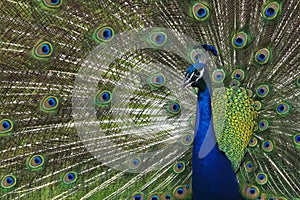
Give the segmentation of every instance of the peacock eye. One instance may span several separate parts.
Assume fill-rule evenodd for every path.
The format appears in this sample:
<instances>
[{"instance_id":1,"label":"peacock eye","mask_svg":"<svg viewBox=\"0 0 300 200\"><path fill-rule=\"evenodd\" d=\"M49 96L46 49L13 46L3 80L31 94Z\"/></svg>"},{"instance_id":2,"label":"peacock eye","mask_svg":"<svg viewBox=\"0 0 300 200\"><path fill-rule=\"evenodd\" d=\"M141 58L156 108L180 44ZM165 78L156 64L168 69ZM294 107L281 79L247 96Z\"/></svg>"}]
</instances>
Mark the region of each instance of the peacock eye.
<instances>
[{"instance_id":1,"label":"peacock eye","mask_svg":"<svg viewBox=\"0 0 300 200\"><path fill-rule=\"evenodd\" d=\"M147 199L152 200L159 200L159 196L156 194L152 194L148 196L150 197Z\"/></svg>"},{"instance_id":2,"label":"peacock eye","mask_svg":"<svg viewBox=\"0 0 300 200\"><path fill-rule=\"evenodd\" d=\"M44 157L41 155L35 155L31 157L30 157L28 161L28 165L29 169L35 170L37 169L41 169L43 167L44 163Z\"/></svg>"},{"instance_id":3,"label":"peacock eye","mask_svg":"<svg viewBox=\"0 0 300 200\"><path fill-rule=\"evenodd\" d=\"M261 109L262 109L262 103L259 101L254 101L254 104L253 105L256 111L257 109L257 111Z\"/></svg>"},{"instance_id":4,"label":"peacock eye","mask_svg":"<svg viewBox=\"0 0 300 200\"><path fill-rule=\"evenodd\" d=\"M132 200L144 200L144 195L142 194L133 194L132 196Z\"/></svg>"},{"instance_id":5,"label":"peacock eye","mask_svg":"<svg viewBox=\"0 0 300 200\"><path fill-rule=\"evenodd\" d=\"M149 82L150 86L156 88L160 88L165 85L165 76L162 74L155 74L149 77Z\"/></svg>"},{"instance_id":6,"label":"peacock eye","mask_svg":"<svg viewBox=\"0 0 300 200\"><path fill-rule=\"evenodd\" d=\"M164 45L166 43L167 39L167 34L161 31L153 31L155 32L151 32L148 36L148 38L147 38L149 43L153 46L160 47Z\"/></svg>"},{"instance_id":7,"label":"peacock eye","mask_svg":"<svg viewBox=\"0 0 300 200\"><path fill-rule=\"evenodd\" d=\"M60 7L62 5L63 1L64 0L43 0L43 4L47 7L50 8L54 8L52 9Z\"/></svg>"},{"instance_id":8,"label":"peacock eye","mask_svg":"<svg viewBox=\"0 0 300 200\"><path fill-rule=\"evenodd\" d=\"M47 41L41 40L39 40L34 46L33 53L34 51L33 55L38 58L46 58L50 57L53 53L53 47L51 43Z\"/></svg>"},{"instance_id":9,"label":"peacock eye","mask_svg":"<svg viewBox=\"0 0 300 200\"><path fill-rule=\"evenodd\" d=\"M99 90L96 95L95 98L95 104L100 107L109 105L110 104L112 99L112 95L110 91L106 90Z\"/></svg>"},{"instance_id":10,"label":"peacock eye","mask_svg":"<svg viewBox=\"0 0 300 200\"><path fill-rule=\"evenodd\" d=\"M176 173L182 173L185 169L185 163L182 161L178 162L173 165L173 171Z\"/></svg>"},{"instance_id":11,"label":"peacock eye","mask_svg":"<svg viewBox=\"0 0 300 200\"><path fill-rule=\"evenodd\" d=\"M269 86L265 84L261 85L259 85L256 90L257 97L258 96L262 98L266 97L269 93L270 91Z\"/></svg>"},{"instance_id":12,"label":"peacock eye","mask_svg":"<svg viewBox=\"0 0 300 200\"><path fill-rule=\"evenodd\" d=\"M255 55L255 61L258 63L264 65L262 64L267 64L269 62L270 58L270 52L267 48L263 48L263 49L258 50Z\"/></svg>"},{"instance_id":13,"label":"peacock eye","mask_svg":"<svg viewBox=\"0 0 300 200\"><path fill-rule=\"evenodd\" d=\"M276 112L280 115L287 115L290 111L290 106L289 104L285 102L282 102L278 104L277 107Z\"/></svg>"},{"instance_id":14,"label":"peacock eye","mask_svg":"<svg viewBox=\"0 0 300 200\"><path fill-rule=\"evenodd\" d=\"M192 144L193 140L193 136L190 134L185 134L187 135L183 135L181 141L182 144L184 145L188 145Z\"/></svg>"},{"instance_id":15,"label":"peacock eye","mask_svg":"<svg viewBox=\"0 0 300 200\"><path fill-rule=\"evenodd\" d=\"M181 107L178 101L172 100L167 104L166 109L168 110L166 111L173 115L179 114L181 111Z\"/></svg>"},{"instance_id":16,"label":"peacock eye","mask_svg":"<svg viewBox=\"0 0 300 200\"><path fill-rule=\"evenodd\" d=\"M293 141L295 146L298 148L300 148L300 134L295 134L293 137Z\"/></svg>"},{"instance_id":17,"label":"peacock eye","mask_svg":"<svg viewBox=\"0 0 300 200\"><path fill-rule=\"evenodd\" d=\"M274 144L273 143L271 140L267 140L262 143L262 147L263 151L268 152L272 152L274 148Z\"/></svg>"},{"instance_id":18,"label":"peacock eye","mask_svg":"<svg viewBox=\"0 0 300 200\"><path fill-rule=\"evenodd\" d=\"M59 100L57 97L50 95L52 96L47 96L43 99L42 100L40 104L40 109L45 112L53 112L57 111L59 104L60 101Z\"/></svg>"},{"instance_id":19,"label":"peacock eye","mask_svg":"<svg viewBox=\"0 0 300 200\"><path fill-rule=\"evenodd\" d=\"M244 71L240 69L237 69L233 71L232 75L232 79L243 80L245 77L245 72Z\"/></svg>"},{"instance_id":20,"label":"peacock eye","mask_svg":"<svg viewBox=\"0 0 300 200\"><path fill-rule=\"evenodd\" d=\"M247 172L253 172L255 169L255 164L254 166L253 162L248 161L247 163L246 161L245 168Z\"/></svg>"},{"instance_id":21,"label":"peacock eye","mask_svg":"<svg viewBox=\"0 0 300 200\"><path fill-rule=\"evenodd\" d=\"M193 5L192 9L193 15L195 19L201 21L205 20L209 17L210 13L208 6L204 3L197 3Z\"/></svg>"},{"instance_id":22,"label":"peacock eye","mask_svg":"<svg viewBox=\"0 0 300 200\"><path fill-rule=\"evenodd\" d=\"M97 28L94 35L95 40L99 42L108 42L112 40L114 36L114 31L111 27L107 26L102 26L98 28Z\"/></svg>"},{"instance_id":23,"label":"peacock eye","mask_svg":"<svg viewBox=\"0 0 300 200\"><path fill-rule=\"evenodd\" d=\"M226 77L225 72L223 69L218 69L214 70L212 74L212 78L213 82L218 83L220 83L224 81L225 77Z\"/></svg>"},{"instance_id":24,"label":"peacock eye","mask_svg":"<svg viewBox=\"0 0 300 200\"><path fill-rule=\"evenodd\" d=\"M262 172L261 172L257 174L256 179L257 184L261 185L265 185L268 181L268 179L267 174L266 174Z\"/></svg>"},{"instance_id":25,"label":"peacock eye","mask_svg":"<svg viewBox=\"0 0 300 200\"><path fill-rule=\"evenodd\" d=\"M134 170L135 169L139 168L141 166L142 162L143 161L139 158L134 158L130 160L129 163L129 168Z\"/></svg>"},{"instance_id":26,"label":"peacock eye","mask_svg":"<svg viewBox=\"0 0 300 200\"><path fill-rule=\"evenodd\" d=\"M258 122L258 127L260 131L264 131L264 130L268 129L269 125L269 121L265 119L263 119Z\"/></svg>"},{"instance_id":27,"label":"peacock eye","mask_svg":"<svg viewBox=\"0 0 300 200\"><path fill-rule=\"evenodd\" d=\"M300 86L300 76L298 76L296 80L296 84L299 88Z\"/></svg>"},{"instance_id":28,"label":"peacock eye","mask_svg":"<svg viewBox=\"0 0 300 200\"><path fill-rule=\"evenodd\" d=\"M236 34L232 37L232 43L233 47L234 47L238 49L242 48L246 46L249 40L249 36L244 32L240 32Z\"/></svg>"},{"instance_id":29,"label":"peacock eye","mask_svg":"<svg viewBox=\"0 0 300 200\"><path fill-rule=\"evenodd\" d=\"M1 181L1 184L2 188L7 189L8 189L12 188L16 185L17 181L16 177L13 175L8 175L4 177L3 177Z\"/></svg>"},{"instance_id":30,"label":"peacock eye","mask_svg":"<svg viewBox=\"0 0 300 200\"><path fill-rule=\"evenodd\" d=\"M257 138L253 137L252 137L249 142L249 146L251 147L255 147L256 146L258 142Z\"/></svg>"},{"instance_id":31,"label":"peacock eye","mask_svg":"<svg viewBox=\"0 0 300 200\"><path fill-rule=\"evenodd\" d=\"M3 135L7 135L12 132L12 131L14 127L13 121L9 119L2 119L0 122L0 136Z\"/></svg>"},{"instance_id":32,"label":"peacock eye","mask_svg":"<svg viewBox=\"0 0 300 200\"><path fill-rule=\"evenodd\" d=\"M72 171L71 172L67 172L63 177L63 182L68 185L76 182L78 178L78 176L76 172Z\"/></svg>"},{"instance_id":33,"label":"peacock eye","mask_svg":"<svg viewBox=\"0 0 300 200\"><path fill-rule=\"evenodd\" d=\"M263 9L263 17L268 20L272 20L276 18L278 15L281 9L281 5L278 2L274 1L272 2L271 2L265 5Z\"/></svg>"}]
</instances>

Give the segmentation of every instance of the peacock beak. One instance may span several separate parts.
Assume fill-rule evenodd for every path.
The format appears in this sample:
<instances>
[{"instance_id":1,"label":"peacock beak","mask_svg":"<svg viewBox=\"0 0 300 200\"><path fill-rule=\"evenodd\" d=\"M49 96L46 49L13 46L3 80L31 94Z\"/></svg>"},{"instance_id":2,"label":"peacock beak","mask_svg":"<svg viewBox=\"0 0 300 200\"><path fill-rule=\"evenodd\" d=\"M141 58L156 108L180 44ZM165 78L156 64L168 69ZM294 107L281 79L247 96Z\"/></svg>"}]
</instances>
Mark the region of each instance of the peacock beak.
<instances>
[{"instance_id":1,"label":"peacock beak","mask_svg":"<svg viewBox=\"0 0 300 200\"><path fill-rule=\"evenodd\" d=\"M203 76L204 72L204 68L199 68L195 70L190 73L187 73L184 80L182 85L181 86L182 88L186 88L190 86L193 86L193 84L198 82Z\"/></svg>"}]
</instances>

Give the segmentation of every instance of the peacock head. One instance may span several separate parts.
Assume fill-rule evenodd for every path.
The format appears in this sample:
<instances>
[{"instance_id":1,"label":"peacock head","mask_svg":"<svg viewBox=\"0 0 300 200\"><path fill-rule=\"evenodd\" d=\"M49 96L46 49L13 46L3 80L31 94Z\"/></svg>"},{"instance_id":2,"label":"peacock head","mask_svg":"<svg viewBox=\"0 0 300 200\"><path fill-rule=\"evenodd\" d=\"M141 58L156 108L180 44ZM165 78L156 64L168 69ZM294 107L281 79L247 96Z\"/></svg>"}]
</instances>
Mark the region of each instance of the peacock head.
<instances>
[{"instance_id":1,"label":"peacock head","mask_svg":"<svg viewBox=\"0 0 300 200\"><path fill-rule=\"evenodd\" d=\"M200 63L196 63L191 65L187 70L185 74L185 80L184 78L183 88L189 87L190 86L200 88L200 89L206 86L204 79L204 78L206 71L206 64L201 62Z\"/></svg>"}]
</instances>

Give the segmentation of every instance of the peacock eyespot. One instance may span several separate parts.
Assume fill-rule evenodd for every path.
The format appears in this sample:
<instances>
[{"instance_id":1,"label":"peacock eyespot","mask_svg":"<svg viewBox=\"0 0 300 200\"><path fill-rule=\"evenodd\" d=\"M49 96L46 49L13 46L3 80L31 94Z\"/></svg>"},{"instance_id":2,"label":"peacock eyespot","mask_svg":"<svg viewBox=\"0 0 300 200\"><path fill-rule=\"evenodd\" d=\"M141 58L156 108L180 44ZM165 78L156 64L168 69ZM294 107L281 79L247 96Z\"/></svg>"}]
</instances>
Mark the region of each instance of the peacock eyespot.
<instances>
[{"instance_id":1,"label":"peacock eyespot","mask_svg":"<svg viewBox=\"0 0 300 200\"><path fill-rule=\"evenodd\" d=\"M185 163L182 161L178 162L173 165L173 171L176 173L182 173L185 169Z\"/></svg>"},{"instance_id":2,"label":"peacock eyespot","mask_svg":"<svg viewBox=\"0 0 300 200\"><path fill-rule=\"evenodd\" d=\"M255 199L259 197L260 193L260 192L259 188L253 185L252 186L246 185L244 185L242 189L242 195L248 199Z\"/></svg>"},{"instance_id":3,"label":"peacock eyespot","mask_svg":"<svg viewBox=\"0 0 300 200\"><path fill-rule=\"evenodd\" d=\"M275 1L273 1L268 3L264 6L263 11L263 17L267 20L271 20L275 19L278 15L281 9L281 5L277 2Z\"/></svg>"},{"instance_id":4,"label":"peacock eyespot","mask_svg":"<svg viewBox=\"0 0 300 200\"><path fill-rule=\"evenodd\" d=\"M43 165L44 167L44 163L45 161L44 156L40 155L35 155L31 157L30 157L27 163L28 167L30 168L28 169L35 170L42 169Z\"/></svg>"},{"instance_id":5,"label":"peacock eyespot","mask_svg":"<svg viewBox=\"0 0 300 200\"><path fill-rule=\"evenodd\" d=\"M0 120L0 136L6 136L10 135L10 132L11 134L14 128L14 124L12 120L8 119L4 119Z\"/></svg>"},{"instance_id":6,"label":"peacock eyespot","mask_svg":"<svg viewBox=\"0 0 300 200\"><path fill-rule=\"evenodd\" d=\"M300 76L299 77L298 76L296 80L296 84L299 88L300 86Z\"/></svg>"},{"instance_id":7,"label":"peacock eyespot","mask_svg":"<svg viewBox=\"0 0 300 200\"><path fill-rule=\"evenodd\" d=\"M39 40L34 46L33 51L33 55L34 57L43 59L48 58L53 54L53 46L50 42L42 40Z\"/></svg>"},{"instance_id":8,"label":"peacock eyespot","mask_svg":"<svg viewBox=\"0 0 300 200\"><path fill-rule=\"evenodd\" d=\"M101 27L97 28L94 34L94 37L96 41L101 42L110 42L114 37L114 32L113 28L112 28L109 26L99 26Z\"/></svg>"},{"instance_id":9,"label":"peacock eyespot","mask_svg":"<svg viewBox=\"0 0 300 200\"><path fill-rule=\"evenodd\" d=\"M60 100L56 97L51 95L49 96L44 97L40 103L40 110L42 110L44 112L56 112L59 106Z\"/></svg>"},{"instance_id":10,"label":"peacock eyespot","mask_svg":"<svg viewBox=\"0 0 300 200\"><path fill-rule=\"evenodd\" d=\"M141 166L142 162L143 161L139 158L134 158L130 160L129 163L129 168L133 170L137 169Z\"/></svg>"},{"instance_id":11,"label":"peacock eyespot","mask_svg":"<svg viewBox=\"0 0 300 200\"><path fill-rule=\"evenodd\" d=\"M258 50L255 54L255 61L259 64L264 65L262 64L267 64L269 62L271 53L270 54L270 50L266 48L265 48Z\"/></svg>"},{"instance_id":12,"label":"peacock eyespot","mask_svg":"<svg viewBox=\"0 0 300 200\"><path fill-rule=\"evenodd\" d=\"M151 200L159 200L160 199L158 194L153 194L149 195L150 196L146 199Z\"/></svg>"},{"instance_id":13,"label":"peacock eyespot","mask_svg":"<svg viewBox=\"0 0 300 200\"><path fill-rule=\"evenodd\" d=\"M276 110L277 114L282 115L287 115L290 111L290 106L289 104L285 102L282 102L278 104Z\"/></svg>"},{"instance_id":14,"label":"peacock eyespot","mask_svg":"<svg viewBox=\"0 0 300 200\"><path fill-rule=\"evenodd\" d=\"M155 74L149 77L149 83L152 88L157 89L163 87L165 84L165 80L166 80L164 75L162 74Z\"/></svg>"},{"instance_id":15,"label":"peacock eyespot","mask_svg":"<svg viewBox=\"0 0 300 200\"><path fill-rule=\"evenodd\" d=\"M172 196L170 194L166 194L164 197L165 200L171 200Z\"/></svg>"},{"instance_id":16,"label":"peacock eyespot","mask_svg":"<svg viewBox=\"0 0 300 200\"><path fill-rule=\"evenodd\" d=\"M243 80L245 77L245 72L244 71L240 69L237 69L233 71L232 75L232 79Z\"/></svg>"},{"instance_id":17,"label":"peacock eyespot","mask_svg":"<svg viewBox=\"0 0 300 200\"><path fill-rule=\"evenodd\" d=\"M63 178L63 182L68 185L76 182L78 178L78 176L76 172L72 171L71 172L67 172L64 176Z\"/></svg>"},{"instance_id":18,"label":"peacock eyespot","mask_svg":"<svg viewBox=\"0 0 300 200\"><path fill-rule=\"evenodd\" d=\"M265 119L263 119L258 122L258 127L260 131L264 131L264 130L268 129L269 125L269 121Z\"/></svg>"},{"instance_id":19,"label":"peacock eyespot","mask_svg":"<svg viewBox=\"0 0 300 200\"><path fill-rule=\"evenodd\" d=\"M252 137L249 142L249 146L251 147L255 147L256 146L258 142L257 138L253 137Z\"/></svg>"},{"instance_id":20,"label":"peacock eyespot","mask_svg":"<svg viewBox=\"0 0 300 200\"><path fill-rule=\"evenodd\" d=\"M239 49L243 48L248 44L249 40L249 36L244 32L238 32L237 34L233 35L232 39L232 43L233 47Z\"/></svg>"},{"instance_id":21,"label":"peacock eyespot","mask_svg":"<svg viewBox=\"0 0 300 200\"><path fill-rule=\"evenodd\" d=\"M274 144L273 143L271 140L267 140L262 143L262 147L263 151L268 152L272 152L274 148Z\"/></svg>"},{"instance_id":22,"label":"peacock eyespot","mask_svg":"<svg viewBox=\"0 0 300 200\"><path fill-rule=\"evenodd\" d=\"M255 109L256 111L257 109L257 111L262 109L262 103L259 101L254 101L254 105L253 105Z\"/></svg>"},{"instance_id":23,"label":"peacock eyespot","mask_svg":"<svg viewBox=\"0 0 300 200\"><path fill-rule=\"evenodd\" d=\"M193 135L189 134L185 134L187 135L183 135L181 141L182 144L185 145L191 145L193 141Z\"/></svg>"},{"instance_id":24,"label":"peacock eyespot","mask_svg":"<svg viewBox=\"0 0 300 200\"><path fill-rule=\"evenodd\" d=\"M13 175L6 175L8 176L4 176L1 181L1 187L5 189L10 189L14 187L16 185L17 181L16 177Z\"/></svg>"},{"instance_id":25,"label":"peacock eyespot","mask_svg":"<svg viewBox=\"0 0 300 200\"><path fill-rule=\"evenodd\" d=\"M53 9L58 8L62 5L63 1L64 0L43 0L43 4L48 8L49 8Z\"/></svg>"},{"instance_id":26,"label":"peacock eyespot","mask_svg":"<svg viewBox=\"0 0 300 200\"><path fill-rule=\"evenodd\" d=\"M132 200L144 200L144 194L139 193L141 194L133 194L132 196Z\"/></svg>"},{"instance_id":27,"label":"peacock eyespot","mask_svg":"<svg viewBox=\"0 0 300 200\"><path fill-rule=\"evenodd\" d=\"M300 134L296 134L293 136L293 140L295 147L300 148Z\"/></svg>"},{"instance_id":28,"label":"peacock eyespot","mask_svg":"<svg viewBox=\"0 0 300 200\"><path fill-rule=\"evenodd\" d=\"M267 174L266 174L262 172L261 172L257 174L256 179L256 183L260 185L264 185L268 182L268 178Z\"/></svg>"},{"instance_id":29,"label":"peacock eyespot","mask_svg":"<svg viewBox=\"0 0 300 200\"><path fill-rule=\"evenodd\" d=\"M268 85L264 84L263 85L259 85L256 90L256 92L257 96L258 96L262 98L266 97L269 93L270 91L270 89Z\"/></svg>"},{"instance_id":30,"label":"peacock eyespot","mask_svg":"<svg viewBox=\"0 0 300 200\"><path fill-rule=\"evenodd\" d=\"M255 165L251 162L246 162L245 167L246 171L249 172L253 172L255 169Z\"/></svg>"},{"instance_id":31,"label":"peacock eyespot","mask_svg":"<svg viewBox=\"0 0 300 200\"><path fill-rule=\"evenodd\" d=\"M237 87L241 85L240 81L236 79L233 79L229 84L230 87Z\"/></svg>"},{"instance_id":32,"label":"peacock eyespot","mask_svg":"<svg viewBox=\"0 0 300 200\"><path fill-rule=\"evenodd\" d=\"M203 50L205 49L193 49L189 54L190 61L195 64L196 63L197 63L197 67L198 71L207 65L203 64L207 62L206 61L208 58L208 54ZM190 70L193 70L191 67ZM188 68L187 72L189 70Z\"/></svg>"},{"instance_id":33,"label":"peacock eyespot","mask_svg":"<svg viewBox=\"0 0 300 200\"><path fill-rule=\"evenodd\" d=\"M160 47L166 44L167 40L167 34L161 31L153 31L155 32L151 32L148 36L148 41L152 46L156 47Z\"/></svg>"},{"instance_id":34,"label":"peacock eyespot","mask_svg":"<svg viewBox=\"0 0 300 200\"><path fill-rule=\"evenodd\" d=\"M207 19L209 17L210 13L210 11L208 7L205 3L201 2L202 3L197 3L193 5L192 10L193 15L195 19L199 21L203 21Z\"/></svg>"},{"instance_id":35,"label":"peacock eyespot","mask_svg":"<svg viewBox=\"0 0 300 200\"><path fill-rule=\"evenodd\" d=\"M224 81L225 77L225 71L222 69L217 69L215 70L214 70L212 74L212 78L213 82L218 83L222 83Z\"/></svg>"},{"instance_id":36,"label":"peacock eyespot","mask_svg":"<svg viewBox=\"0 0 300 200\"><path fill-rule=\"evenodd\" d=\"M95 100L95 104L100 107L109 105L111 103L112 97L112 93L110 91L106 90L100 90L96 93Z\"/></svg>"},{"instance_id":37,"label":"peacock eyespot","mask_svg":"<svg viewBox=\"0 0 300 200\"><path fill-rule=\"evenodd\" d=\"M169 101L169 102L166 107L167 112L173 115L176 115L180 113L181 111L181 107L178 101L174 100L173 100Z\"/></svg>"}]
</instances>

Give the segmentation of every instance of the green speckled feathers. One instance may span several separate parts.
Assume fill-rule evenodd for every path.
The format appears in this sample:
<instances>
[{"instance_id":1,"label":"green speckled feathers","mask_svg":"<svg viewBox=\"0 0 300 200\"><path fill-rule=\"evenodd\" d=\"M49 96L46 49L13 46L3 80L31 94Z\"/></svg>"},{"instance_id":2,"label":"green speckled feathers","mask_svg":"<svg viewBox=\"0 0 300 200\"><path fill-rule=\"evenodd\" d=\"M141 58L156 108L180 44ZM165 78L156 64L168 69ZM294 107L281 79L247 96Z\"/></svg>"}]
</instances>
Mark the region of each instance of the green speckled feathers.
<instances>
[{"instance_id":1,"label":"green speckled feathers","mask_svg":"<svg viewBox=\"0 0 300 200\"><path fill-rule=\"evenodd\" d=\"M300 100L299 17L300 4L298 0L270 1L234 0L188 1L162 0L88 0L1 0L0 7L0 199L85 199L120 200L126 199L143 200L192 199L191 175L191 164L195 114L197 101L193 90L181 88L185 70L193 61L195 54L188 46L190 41L196 41L191 45L212 44L218 52L217 56L209 55L214 67L211 77L213 85L225 90L216 90L214 120L219 146L231 160L239 181L242 195L246 199L300 199L300 141L299 104ZM218 120L220 100L228 103L223 120ZM125 35L130 33L132 37L126 41ZM131 50L132 45L144 47ZM222 97L222 91L228 94Z\"/></svg>"}]
</instances>

